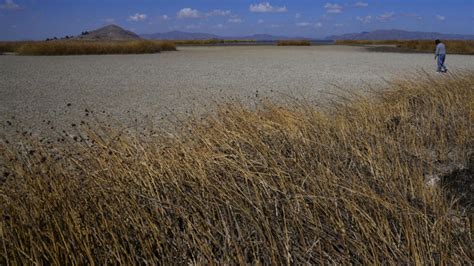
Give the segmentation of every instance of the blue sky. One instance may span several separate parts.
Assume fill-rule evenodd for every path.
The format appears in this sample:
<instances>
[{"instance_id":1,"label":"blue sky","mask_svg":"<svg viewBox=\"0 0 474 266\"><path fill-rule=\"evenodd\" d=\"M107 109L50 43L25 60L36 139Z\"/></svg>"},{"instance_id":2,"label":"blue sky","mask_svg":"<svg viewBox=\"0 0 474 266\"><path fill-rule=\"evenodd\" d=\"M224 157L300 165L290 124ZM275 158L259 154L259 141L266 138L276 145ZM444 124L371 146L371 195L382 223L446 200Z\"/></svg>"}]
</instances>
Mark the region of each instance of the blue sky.
<instances>
[{"instance_id":1,"label":"blue sky","mask_svg":"<svg viewBox=\"0 0 474 266\"><path fill-rule=\"evenodd\" d=\"M138 33L150 33L176 30L192 32L204 32L227 36L236 36L263 33L282 35L322 38L328 35L382 29L398 29L452 33L474 34L474 0L414 0L410 1L400 0L330 0L326 1L312 0L295 0L291 1L273 0L269 1L225 0L206 0L200 1L178 0L0 0L0 40L42 39L57 36L76 35L85 30L89 30L113 23Z\"/></svg>"}]
</instances>

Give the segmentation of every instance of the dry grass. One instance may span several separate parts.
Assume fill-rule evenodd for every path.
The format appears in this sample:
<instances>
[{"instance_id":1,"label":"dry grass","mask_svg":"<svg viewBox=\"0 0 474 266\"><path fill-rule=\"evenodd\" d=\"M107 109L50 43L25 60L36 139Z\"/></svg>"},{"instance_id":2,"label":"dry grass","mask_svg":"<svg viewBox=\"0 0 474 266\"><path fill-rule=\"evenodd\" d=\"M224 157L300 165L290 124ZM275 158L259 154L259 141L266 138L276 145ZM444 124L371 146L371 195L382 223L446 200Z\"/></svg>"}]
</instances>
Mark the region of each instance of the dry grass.
<instances>
[{"instance_id":1,"label":"dry grass","mask_svg":"<svg viewBox=\"0 0 474 266\"><path fill-rule=\"evenodd\" d=\"M236 104L223 105L215 115L200 122L190 122L180 133L142 137L106 126L84 126L77 132L58 137L58 142L37 141L25 136L16 141L0 141L0 170L4 171L0 181L0 264L116 264L160 263L165 264L223 263L232 264L301 264L305 263L352 264L469 264L473 260L472 229L460 206L439 186L426 186L426 176L446 171L445 166L466 165L473 150L473 132L474 72L454 76L418 77L412 81L395 82L391 88L367 98L353 96L351 101L340 100L323 110L304 104L287 107L265 104L255 110Z\"/></svg>"},{"instance_id":2,"label":"dry grass","mask_svg":"<svg viewBox=\"0 0 474 266\"><path fill-rule=\"evenodd\" d=\"M9 45L12 47L12 52L16 52L20 55L73 55L104 54L134 54L157 53L164 51L175 51L176 47L173 43L169 42L145 41L48 41L46 42L30 42L20 43L16 45Z\"/></svg>"},{"instance_id":3,"label":"dry grass","mask_svg":"<svg viewBox=\"0 0 474 266\"><path fill-rule=\"evenodd\" d=\"M159 45L161 49L161 51L175 51L177 50L176 45L175 43L168 41L153 41L154 43Z\"/></svg>"},{"instance_id":4,"label":"dry grass","mask_svg":"<svg viewBox=\"0 0 474 266\"><path fill-rule=\"evenodd\" d=\"M281 40L283 41L278 41L277 45L280 46L311 46L311 42L307 40Z\"/></svg>"},{"instance_id":5,"label":"dry grass","mask_svg":"<svg viewBox=\"0 0 474 266\"><path fill-rule=\"evenodd\" d=\"M28 42L0 42L0 54L7 53L13 53L19 50L17 49Z\"/></svg>"},{"instance_id":6,"label":"dry grass","mask_svg":"<svg viewBox=\"0 0 474 266\"><path fill-rule=\"evenodd\" d=\"M344 45L395 45L398 49L393 51L420 52L434 53L436 45L435 45L434 41L428 40L401 41L393 40L374 41L368 40L338 40L335 44ZM454 41L443 41L447 47L447 52L451 54L474 54L474 40L466 41Z\"/></svg>"},{"instance_id":7,"label":"dry grass","mask_svg":"<svg viewBox=\"0 0 474 266\"><path fill-rule=\"evenodd\" d=\"M177 45L210 45L229 44L250 43L256 43L256 41L254 40L226 40L214 39L210 39L208 40L173 40L172 42L176 44Z\"/></svg>"}]
</instances>

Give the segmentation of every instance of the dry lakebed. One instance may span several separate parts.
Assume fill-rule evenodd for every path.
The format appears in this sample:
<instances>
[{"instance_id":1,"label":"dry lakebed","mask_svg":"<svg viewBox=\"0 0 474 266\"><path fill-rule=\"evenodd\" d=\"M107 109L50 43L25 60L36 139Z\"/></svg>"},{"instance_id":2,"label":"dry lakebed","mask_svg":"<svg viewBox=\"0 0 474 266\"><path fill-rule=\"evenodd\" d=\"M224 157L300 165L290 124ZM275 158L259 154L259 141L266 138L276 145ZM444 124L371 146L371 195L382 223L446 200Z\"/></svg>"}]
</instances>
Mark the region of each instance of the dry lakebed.
<instances>
[{"instance_id":1,"label":"dry lakebed","mask_svg":"<svg viewBox=\"0 0 474 266\"><path fill-rule=\"evenodd\" d=\"M20 128L36 133L53 128L59 130L81 121L91 111L97 114L107 114L125 124L134 121L137 116L158 127L162 127L187 115L211 111L216 104L233 98L247 104L254 104L258 98L322 100L343 88L350 89L373 87L380 88L390 80L422 72L433 73L436 66L432 54L413 54L370 52L360 47L326 45L307 47L246 46L238 47L182 47L176 52L142 55L60 56L24 56L6 55L0 56L0 133L9 135ZM474 70L474 56L448 55L447 65L451 73L466 70Z\"/></svg>"}]
</instances>

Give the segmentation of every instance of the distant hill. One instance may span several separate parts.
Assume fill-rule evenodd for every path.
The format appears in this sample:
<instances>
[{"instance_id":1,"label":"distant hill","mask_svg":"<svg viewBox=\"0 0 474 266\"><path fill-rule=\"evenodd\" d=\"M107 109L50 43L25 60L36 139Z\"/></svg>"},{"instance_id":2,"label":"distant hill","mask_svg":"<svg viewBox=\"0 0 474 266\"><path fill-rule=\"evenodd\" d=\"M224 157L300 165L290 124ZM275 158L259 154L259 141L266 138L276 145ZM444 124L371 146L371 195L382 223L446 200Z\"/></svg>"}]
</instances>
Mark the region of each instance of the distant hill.
<instances>
[{"instance_id":1,"label":"distant hill","mask_svg":"<svg viewBox=\"0 0 474 266\"><path fill-rule=\"evenodd\" d=\"M173 31L169 32L162 33L144 34L140 36L145 39L160 40L207 40L211 39L230 40L245 40L268 41L280 40L301 39L307 39L309 38L295 37L277 36L265 34L259 34L247 36L219 36L214 34L202 33L194 33L178 31Z\"/></svg>"},{"instance_id":2,"label":"distant hill","mask_svg":"<svg viewBox=\"0 0 474 266\"><path fill-rule=\"evenodd\" d=\"M400 30L377 30L370 32L352 33L340 35L329 36L325 39L332 40L432 40L436 39L449 40L474 40L474 35L450 34L439 33L433 32L415 32Z\"/></svg>"},{"instance_id":3,"label":"distant hill","mask_svg":"<svg viewBox=\"0 0 474 266\"><path fill-rule=\"evenodd\" d=\"M116 25L109 25L89 32L84 32L79 36L75 37L76 39L89 40L135 40L142 39L138 35L130 31L128 31Z\"/></svg>"}]
</instances>

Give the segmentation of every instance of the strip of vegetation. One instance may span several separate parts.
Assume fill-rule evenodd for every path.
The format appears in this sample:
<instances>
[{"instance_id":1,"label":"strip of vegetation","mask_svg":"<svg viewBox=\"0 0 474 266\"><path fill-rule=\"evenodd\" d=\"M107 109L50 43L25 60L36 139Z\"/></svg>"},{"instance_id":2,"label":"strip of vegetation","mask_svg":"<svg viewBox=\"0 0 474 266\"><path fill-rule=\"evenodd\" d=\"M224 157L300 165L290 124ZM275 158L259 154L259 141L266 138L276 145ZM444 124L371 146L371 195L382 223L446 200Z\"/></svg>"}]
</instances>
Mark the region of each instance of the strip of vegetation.
<instances>
[{"instance_id":1,"label":"strip of vegetation","mask_svg":"<svg viewBox=\"0 0 474 266\"><path fill-rule=\"evenodd\" d=\"M401 41L393 40L380 40L382 41L374 40L338 40L335 44L344 45L382 45L377 47L372 47L369 49L376 51L401 52L412 52L433 53L435 49L435 45L434 41L428 40ZM448 53L455 54L467 54L474 55L474 40L464 41L449 40L447 41L443 41L447 47ZM384 47L383 45L388 45Z\"/></svg>"},{"instance_id":2,"label":"strip of vegetation","mask_svg":"<svg viewBox=\"0 0 474 266\"><path fill-rule=\"evenodd\" d=\"M208 40L172 40L174 41L171 41L177 45L210 45L229 44L233 44L252 43L256 43L256 40L228 40L214 39L210 39Z\"/></svg>"},{"instance_id":3,"label":"strip of vegetation","mask_svg":"<svg viewBox=\"0 0 474 266\"><path fill-rule=\"evenodd\" d=\"M432 177L453 167L466 166L473 151L472 111L474 76L472 72L455 76L423 77L393 83L391 88L367 97L353 95L350 101L341 100L322 110L310 105L285 106L266 104L254 110L235 103L221 106L217 113L201 122L191 122L179 133L141 137L118 128L85 124L78 132L59 135L58 142L38 141L28 135L18 136L19 141L0 140L0 264L136 264L259 264L317 264L325 261L332 264L437 264L458 265L469 264L473 259L470 225L459 204Z\"/></svg>"},{"instance_id":4,"label":"strip of vegetation","mask_svg":"<svg viewBox=\"0 0 474 266\"><path fill-rule=\"evenodd\" d=\"M70 41L54 41L32 42L18 42L4 43L0 44L4 51L14 52L20 55L89 55L112 54L135 54L158 53L162 51L175 51L176 47L174 43L170 42L146 41Z\"/></svg>"},{"instance_id":5,"label":"strip of vegetation","mask_svg":"<svg viewBox=\"0 0 474 266\"><path fill-rule=\"evenodd\" d=\"M15 53L18 49L18 48L27 43L28 42L0 42L0 54L9 53Z\"/></svg>"},{"instance_id":6,"label":"strip of vegetation","mask_svg":"<svg viewBox=\"0 0 474 266\"><path fill-rule=\"evenodd\" d=\"M311 46L311 42L307 40L280 40L282 41L278 41L277 45L280 46Z\"/></svg>"}]
</instances>

